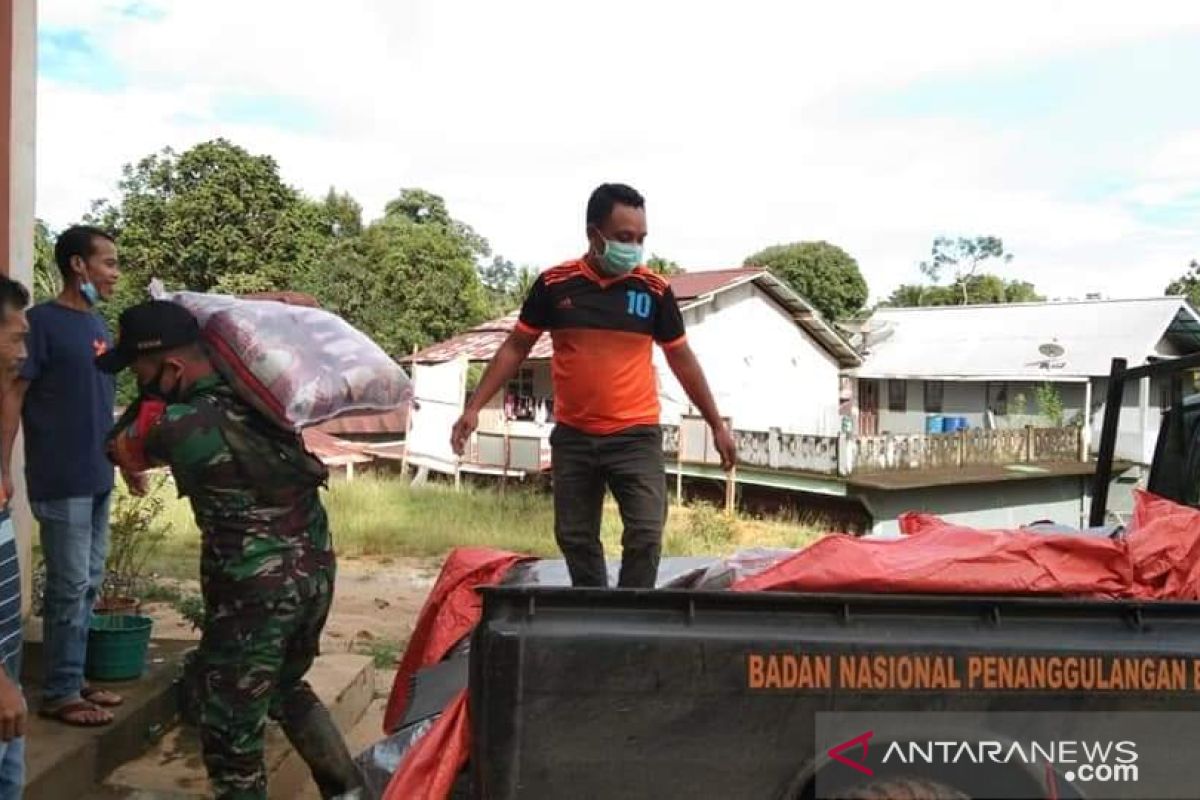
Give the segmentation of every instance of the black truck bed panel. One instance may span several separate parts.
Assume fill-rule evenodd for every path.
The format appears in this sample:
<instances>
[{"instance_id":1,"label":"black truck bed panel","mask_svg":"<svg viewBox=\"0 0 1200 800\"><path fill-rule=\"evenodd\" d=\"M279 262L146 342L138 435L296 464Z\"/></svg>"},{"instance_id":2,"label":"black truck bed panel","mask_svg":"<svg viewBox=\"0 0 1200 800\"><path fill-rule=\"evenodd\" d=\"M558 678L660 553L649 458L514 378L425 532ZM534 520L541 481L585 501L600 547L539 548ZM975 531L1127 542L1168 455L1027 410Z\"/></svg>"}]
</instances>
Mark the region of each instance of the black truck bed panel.
<instances>
[{"instance_id":1,"label":"black truck bed panel","mask_svg":"<svg viewBox=\"0 0 1200 800\"><path fill-rule=\"evenodd\" d=\"M471 672L472 764L480 796L491 798L782 798L814 754L814 712L827 710L1200 710L1192 658L1200 656L1200 604L874 595L874 596L498 588L484 590L484 617L473 635ZM1068 659L1094 671L1090 687L1030 686L1050 659ZM1130 665L1117 682L1147 680L1147 686L1115 685L1103 664L1122 662ZM912 682L912 665L921 661L923 683ZM1020 666L1038 665L1034 680Z\"/></svg>"}]
</instances>

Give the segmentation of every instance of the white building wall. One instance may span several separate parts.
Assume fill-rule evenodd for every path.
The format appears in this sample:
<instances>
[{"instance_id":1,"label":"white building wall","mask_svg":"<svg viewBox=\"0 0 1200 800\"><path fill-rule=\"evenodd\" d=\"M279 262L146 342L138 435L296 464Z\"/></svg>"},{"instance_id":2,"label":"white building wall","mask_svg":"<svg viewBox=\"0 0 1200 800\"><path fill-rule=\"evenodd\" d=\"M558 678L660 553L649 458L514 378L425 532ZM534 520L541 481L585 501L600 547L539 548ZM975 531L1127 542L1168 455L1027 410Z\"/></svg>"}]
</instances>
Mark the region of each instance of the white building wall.
<instances>
[{"instance_id":1,"label":"white building wall","mask_svg":"<svg viewBox=\"0 0 1200 800\"><path fill-rule=\"evenodd\" d=\"M837 361L803 330L768 295L751 283L717 294L709 304L685 311L689 341L703 368L721 413L731 418L736 429L763 430L776 427L788 432L836 436L841 426L838 411L839 369ZM677 424L681 413L689 409L689 401L667 366L664 355L656 348L655 355L665 424Z\"/></svg>"},{"instance_id":2,"label":"white building wall","mask_svg":"<svg viewBox=\"0 0 1200 800\"><path fill-rule=\"evenodd\" d=\"M33 290L35 202L36 84L37 38L37 4L35 0L14 0L0 6L0 13L12 14L12 59L5 76L11 81L12 101L10 128L11 152L0 157L8 157L9 185L0 189L9 193L9 219L0 221L8 226L9 252L2 254L7 260L8 275ZM19 438L14 448L12 465L16 494L13 505L14 519L22 569L22 614L29 614L31 596L33 523L24 486L23 443Z\"/></svg>"},{"instance_id":3,"label":"white building wall","mask_svg":"<svg viewBox=\"0 0 1200 800\"><path fill-rule=\"evenodd\" d=\"M926 432L926 419L930 413L925 406L925 382L920 380L907 380L907 405L905 411L894 411L889 408L889 381L883 379L880 383L879 433L912 434ZM988 400L988 382L976 381L944 381L943 386L943 401L941 415L964 417L972 428L983 427ZM1019 428L1029 425L1043 425L1047 422L1040 414L1037 398L1038 383L1013 381L1004 383L1007 388L1008 409L1011 413L996 416L995 423L998 428ZM1063 402L1065 419L1068 423L1077 415L1082 415L1086 394L1084 383L1055 383ZM1025 413L1016 413L1020 405L1017 396L1024 396ZM1002 384L993 381L993 390Z\"/></svg>"}]
</instances>

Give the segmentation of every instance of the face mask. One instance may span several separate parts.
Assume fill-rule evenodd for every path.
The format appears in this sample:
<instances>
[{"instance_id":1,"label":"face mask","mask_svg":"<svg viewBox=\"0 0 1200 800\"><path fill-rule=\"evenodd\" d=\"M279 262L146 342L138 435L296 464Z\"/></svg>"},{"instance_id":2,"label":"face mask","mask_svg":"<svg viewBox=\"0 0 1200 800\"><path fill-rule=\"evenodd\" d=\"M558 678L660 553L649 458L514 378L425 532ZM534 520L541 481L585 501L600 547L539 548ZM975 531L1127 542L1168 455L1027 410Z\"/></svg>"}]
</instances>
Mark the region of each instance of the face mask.
<instances>
[{"instance_id":1,"label":"face mask","mask_svg":"<svg viewBox=\"0 0 1200 800\"><path fill-rule=\"evenodd\" d=\"M178 401L180 397L180 382L177 377L175 385L170 391L165 391L162 387L162 381L166 368L165 362L160 366L156 375L151 381L144 383L139 383L138 388L140 394L146 397L160 400L170 404Z\"/></svg>"},{"instance_id":2,"label":"face mask","mask_svg":"<svg viewBox=\"0 0 1200 800\"><path fill-rule=\"evenodd\" d=\"M643 249L641 245L605 240L605 247L602 258L606 273L613 277L626 275L641 263L643 254Z\"/></svg>"},{"instance_id":3,"label":"face mask","mask_svg":"<svg viewBox=\"0 0 1200 800\"><path fill-rule=\"evenodd\" d=\"M89 306L94 306L99 302L100 298L98 291L93 283L88 277L85 266L84 270L79 272L78 276L80 280L79 291Z\"/></svg>"}]
</instances>

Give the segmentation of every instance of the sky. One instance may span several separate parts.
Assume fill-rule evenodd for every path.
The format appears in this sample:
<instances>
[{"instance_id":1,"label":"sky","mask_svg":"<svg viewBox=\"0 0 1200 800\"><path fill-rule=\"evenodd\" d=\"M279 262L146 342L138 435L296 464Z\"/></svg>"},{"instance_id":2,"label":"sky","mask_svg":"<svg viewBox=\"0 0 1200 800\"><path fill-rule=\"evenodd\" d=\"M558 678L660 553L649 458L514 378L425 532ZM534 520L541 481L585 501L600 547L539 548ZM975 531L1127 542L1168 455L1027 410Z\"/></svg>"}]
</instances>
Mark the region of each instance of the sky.
<instances>
[{"instance_id":1,"label":"sky","mask_svg":"<svg viewBox=\"0 0 1200 800\"><path fill-rule=\"evenodd\" d=\"M875 300L920 277L917 267L936 236L998 235L1015 257L1001 274L1033 282L1049 298L1158 296L1200 251L1200 4L1190 0L1010 0L1006 3L770 0L704 4L695 0L503 0L39 0L38 210L53 229L77 221L97 198L114 196L122 166L167 146L179 150L220 136L277 159L286 182L315 197L333 187L356 196L371 219L404 187L420 187L444 196L452 214L485 235L496 252L519 264L546 267L583 252L583 209L589 192L602 181L629 182L647 197L648 250L693 269L730 268L769 244L826 239L857 259Z\"/></svg>"}]
</instances>

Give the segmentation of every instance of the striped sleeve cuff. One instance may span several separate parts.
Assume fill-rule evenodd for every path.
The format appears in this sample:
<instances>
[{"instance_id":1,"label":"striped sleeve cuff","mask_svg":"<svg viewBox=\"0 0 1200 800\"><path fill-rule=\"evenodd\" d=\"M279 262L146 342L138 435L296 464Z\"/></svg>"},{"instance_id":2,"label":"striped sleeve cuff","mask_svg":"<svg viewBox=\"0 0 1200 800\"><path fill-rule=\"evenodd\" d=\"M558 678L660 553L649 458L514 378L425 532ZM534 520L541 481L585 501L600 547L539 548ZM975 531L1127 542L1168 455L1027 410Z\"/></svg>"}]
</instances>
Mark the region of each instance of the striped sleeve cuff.
<instances>
[{"instance_id":1,"label":"striped sleeve cuff","mask_svg":"<svg viewBox=\"0 0 1200 800\"><path fill-rule=\"evenodd\" d=\"M534 327L521 320L518 320L515 325L515 330L524 334L533 336L537 336L543 333L545 330Z\"/></svg>"}]
</instances>

